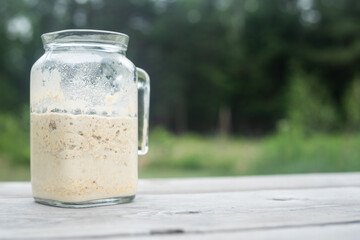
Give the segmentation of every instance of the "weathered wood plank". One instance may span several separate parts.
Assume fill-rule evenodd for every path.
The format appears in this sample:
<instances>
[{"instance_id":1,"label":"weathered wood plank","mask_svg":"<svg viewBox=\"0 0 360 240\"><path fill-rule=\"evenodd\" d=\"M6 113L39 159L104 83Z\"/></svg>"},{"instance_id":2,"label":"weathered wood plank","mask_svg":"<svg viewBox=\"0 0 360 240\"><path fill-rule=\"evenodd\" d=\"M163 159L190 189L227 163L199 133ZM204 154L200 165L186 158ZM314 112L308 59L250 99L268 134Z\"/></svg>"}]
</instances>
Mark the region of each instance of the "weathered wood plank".
<instances>
[{"instance_id":1,"label":"weathered wood plank","mask_svg":"<svg viewBox=\"0 0 360 240\"><path fill-rule=\"evenodd\" d=\"M346 225L315 226L296 228L286 228L264 229L259 229L243 231L237 231L202 233L191 233L187 234L177 233L162 235L155 235L131 237L125 237L120 239L143 240L151 239L168 240L196 240L203 239L212 240L227 239L225 240L233 239L240 240L238 239L255 240L264 239L268 240L291 239L316 239L337 240L341 239L352 240L358 240L360 235L360 224L348 224ZM115 235L106 239L110 240L120 238Z\"/></svg>"},{"instance_id":2,"label":"weathered wood plank","mask_svg":"<svg viewBox=\"0 0 360 240\"><path fill-rule=\"evenodd\" d=\"M135 202L128 204L85 209L64 209L40 205L33 202L32 198L0 198L0 237L7 239L40 239L75 238L138 237L152 236L156 238L163 235L170 238L172 233L177 233L184 237L196 238L201 235L218 234L222 236L229 234L243 234L254 232L263 232L270 229L277 231L296 231L290 235L292 239L303 239L303 229L308 227L319 228L324 227L323 234L327 228L332 226L353 225L350 229L358 229L360 220L360 187L337 188L265 190L234 192L175 194L139 194Z\"/></svg>"},{"instance_id":3,"label":"weathered wood plank","mask_svg":"<svg viewBox=\"0 0 360 240\"><path fill-rule=\"evenodd\" d=\"M360 187L360 173L334 173L330 174L309 174L287 175L253 176L247 177L227 177L205 178L171 179L148 179L139 181L138 194L161 194L184 193L228 192L239 191L248 191L274 189L295 189L318 188L341 187L352 187L356 186ZM30 184L22 182L4 183L0 183L0 198L11 197L31 197L31 191Z\"/></svg>"},{"instance_id":4,"label":"weathered wood plank","mask_svg":"<svg viewBox=\"0 0 360 240\"><path fill-rule=\"evenodd\" d=\"M293 189L316 188L343 187L351 187L353 186L360 187L360 173L333 173L331 174L304 174L282 175L257 176L235 177L194 178L184 179L157 179L153 180L149 179L141 181L139 184L139 193L144 194L159 194L182 193L191 193L222 192L247 191L277 189Z\"/></svg>"}]
</instances>

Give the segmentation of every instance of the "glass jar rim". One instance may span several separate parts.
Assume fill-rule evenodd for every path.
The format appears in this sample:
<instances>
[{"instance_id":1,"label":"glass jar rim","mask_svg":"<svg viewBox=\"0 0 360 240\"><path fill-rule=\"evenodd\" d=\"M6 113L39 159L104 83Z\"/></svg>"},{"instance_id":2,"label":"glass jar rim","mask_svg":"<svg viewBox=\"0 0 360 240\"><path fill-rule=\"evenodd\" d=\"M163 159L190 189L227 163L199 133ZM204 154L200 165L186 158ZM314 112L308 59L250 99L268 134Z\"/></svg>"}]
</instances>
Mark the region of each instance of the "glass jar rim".
<instances>
[{"instance_id":1,"label":"glass jar rim","mask_svg":"<svg viewBox=\"0 0 360 240\"><path fill-rule=\"evenodd\" d=\"M105 44L118 45L125 49L127 48L129 37L128 35L122 33L111 31L100 30L84 29L67 29L69 30L64 30L46 33L42 34L41 37L44 46L51 44L70 43L81 43L79 42L90 43Z\"/></svg>"}]
</instances>

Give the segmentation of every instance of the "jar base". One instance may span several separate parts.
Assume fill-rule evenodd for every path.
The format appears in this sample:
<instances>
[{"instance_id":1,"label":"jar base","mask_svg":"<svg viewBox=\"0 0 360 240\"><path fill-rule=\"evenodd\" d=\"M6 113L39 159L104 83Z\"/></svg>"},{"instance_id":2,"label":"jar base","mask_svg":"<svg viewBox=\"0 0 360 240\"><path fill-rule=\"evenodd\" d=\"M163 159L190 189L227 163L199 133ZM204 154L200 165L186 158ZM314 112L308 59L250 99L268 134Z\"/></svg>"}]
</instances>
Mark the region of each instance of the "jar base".
<instances>
[{"instance_id":1,"label":"jar base","mask_svg":"<svg viewBox=\"0 0 360 240\"><path fill-rule=\"evenodd\" d=\"M128 203L132 201L135 197L135 195L130 196L118 197L117 197L102 199L93 200L81 202L64 202L53 200L45 199L34 197L35 202L46 205L65 208L87 208L91 207L104 206L118 204Z\"/></svg>"}]
</instances>

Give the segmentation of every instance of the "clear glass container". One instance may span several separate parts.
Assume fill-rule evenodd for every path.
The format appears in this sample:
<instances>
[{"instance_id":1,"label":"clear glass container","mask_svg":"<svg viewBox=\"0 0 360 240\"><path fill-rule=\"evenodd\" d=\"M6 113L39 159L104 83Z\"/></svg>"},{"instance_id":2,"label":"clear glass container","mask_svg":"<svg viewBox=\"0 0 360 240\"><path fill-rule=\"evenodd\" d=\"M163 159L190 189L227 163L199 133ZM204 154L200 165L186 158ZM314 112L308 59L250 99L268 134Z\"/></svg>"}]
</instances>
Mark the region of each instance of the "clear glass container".
<instances>
[{"instance_id":1,"label":"clear glass container","mask_svg":"<svg viewBox=\"0 0 360 240\"><path fill-rule=\"evenodd\" d=\"M36 61L31 70L30 98L31 116L31 178L33 194L36 202L63 207L85 207L130 202L135 196L138 178L137 165L137 156L147 153L148 144L149 91L150 93L149 78L146 72L136 67L125 55L129 37L124 34L114 32L93 30L66 30L43 34L42 39L46 53Z\"/></svg>"}]
</instances>

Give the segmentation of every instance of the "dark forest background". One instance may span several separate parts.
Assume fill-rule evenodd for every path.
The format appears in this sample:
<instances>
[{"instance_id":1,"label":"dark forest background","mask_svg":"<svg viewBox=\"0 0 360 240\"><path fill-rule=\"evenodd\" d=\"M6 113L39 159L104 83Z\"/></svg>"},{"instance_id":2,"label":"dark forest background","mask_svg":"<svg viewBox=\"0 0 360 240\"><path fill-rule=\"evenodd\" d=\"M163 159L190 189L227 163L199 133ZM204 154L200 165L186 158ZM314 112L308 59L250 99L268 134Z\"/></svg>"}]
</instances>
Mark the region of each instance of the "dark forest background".
<instances>
[{"instance_id":1,"label":"dark forest background","mask_svg":"<svg viewBox=\"0 0 360 240\"><path fill-rule=\"evenodd\" d=\"M124 1L98 0L6 0L0 2L0 150L4 162L21 162L28 166L29 155L28 130L29 74L31 66L44 52L40 38L41 33L66 29L81 28L100 29L122 32L131 36L127 56L139 67L146 69L151 78L151 114L150 119L153 138L154 150L167 148L171 145L158 146L169 140L189 142L193 139L186 134L190 132L195 134L201 144L212 138L244 138L262 145L255 152L265 156L263 142L271 136L275 139L286 132L302 138L324 135L330 136L303 148L316 148L317 143L326 144L331 137L341 135L341 137L323 148L357 145L360 124L360 1L354 0L155 0L128 0ZM328 171L360 169L359 163L360 152L339 148L337 157L352 156L350 166L343 162ZM188 160L190 169L202 168L197 150ZM283 172L310 171L327 171L326 168L295 168ZM269 143L270 152L279 151L278 158L287 158L281 150L284 146L280 144L278 150ZM171 159L173 152L166 152L163 157ZM302 156L300 151L294 150L293 156ZM247 144L234 144L234 150ZM302 144L290 139L298 148ZM162 158L150 153L150 158ZM343 142L352 135L350 143ZM254 173L266 173L271 171L254 171ZM301 161L289 157L293 163ZM252 173L246 170L234 173ZM273 140L284 143L289 140ZM181 139L185 134L190 139ZM326 162L315 165L326 166ZM274 168L272 172L282 172ZM234 143L227 142L226 147Z\"/></svg>"}]
</instances>

